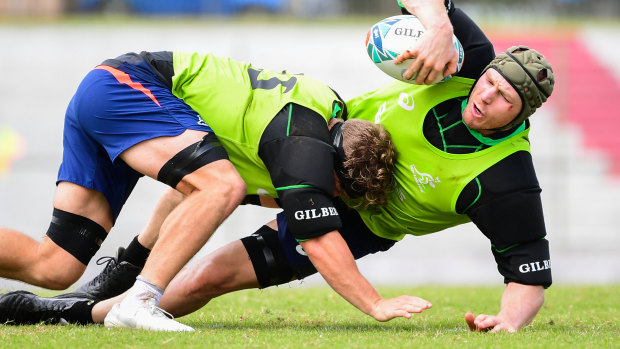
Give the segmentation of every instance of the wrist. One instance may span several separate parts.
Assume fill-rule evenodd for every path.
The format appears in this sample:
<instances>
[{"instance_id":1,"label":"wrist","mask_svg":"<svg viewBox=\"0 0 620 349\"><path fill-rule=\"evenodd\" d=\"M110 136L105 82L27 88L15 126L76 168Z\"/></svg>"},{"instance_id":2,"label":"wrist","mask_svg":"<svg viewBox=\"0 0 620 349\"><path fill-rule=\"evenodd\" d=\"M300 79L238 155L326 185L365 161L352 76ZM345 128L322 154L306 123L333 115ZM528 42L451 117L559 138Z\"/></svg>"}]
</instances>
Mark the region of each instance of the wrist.
<instances>
[{"instance_id":1,"label":"wrist","mask_svg":"<svg viewBox=\"0 0 620 349\"><path fill-rule=\"evenodd\" d=\"M519 321L510 318L500 312L496 316L500 321L501 324L503 324L503 327L512 329L513 331L517 331L519 330L527 324L520 323Z\"/></svg>"},{"instance_id":2,"label":"wrist","mask_svg":"<svg viewBox=\"0 0 620 349\"><path fill-rule=\"evenodd\" d=\"M453 27L450 21L442 21L440 22L435 22L431 27L430 25L428 31L426 32L430 32L433 37L435 38L438 36L449 37L451 38L453 34Z\"/></svg>"},{"instance_id":3,"label":"wrist","mask_svg":"<svg viewBox=\"0 0 620 349\"><path fill-rule=\"evenodd\" d=\"M381 308L380 304L383 299L381 296L377 295L378 296L374 297L367 302L365 308L367 309L359 309L361 310L368 315L376 319L381 316Z\"/></svg>"}]
</instances>

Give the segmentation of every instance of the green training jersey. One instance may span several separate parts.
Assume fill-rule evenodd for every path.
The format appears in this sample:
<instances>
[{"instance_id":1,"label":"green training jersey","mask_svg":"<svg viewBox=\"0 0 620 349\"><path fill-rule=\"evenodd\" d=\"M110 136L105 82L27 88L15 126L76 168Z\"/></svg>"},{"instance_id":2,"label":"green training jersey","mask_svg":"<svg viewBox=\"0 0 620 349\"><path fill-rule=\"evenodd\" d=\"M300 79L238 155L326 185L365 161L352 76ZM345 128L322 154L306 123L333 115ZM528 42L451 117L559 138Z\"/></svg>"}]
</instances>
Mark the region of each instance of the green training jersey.
<instances>
[{"instance_id":1,"label":"green training jersey","mask_svg":"<svg viewBox=\"0 0 620 349\"><path fill-rule=\"evenodd\" d=\"M231 161L246 183L248 194L255 194L278 197L265 164L258 156L260 139L266 127L283 107L290 103L298 104L313 110L324 117L326 122L341 108L335 108L340 102L335 93L326 85L308 76L255 68L251 64L218 57L208 54L173 52L174 75L172 79L172 93L186 102L212 128L229 155Z\"/></svg>"},{"instance_id":2,"label":"green training jersey","mask_svg":"<svg viewBox=\"0 0 620 349\"><path fill-rule=\"evenodd\" d=\"M459 195L466 185L491 166L513 153L522 150L529 151L528 129L520 128L513 135L502 140L490 147L473 153L465 154L448 153L436 148L427 141L423 133L423 125L425 117L433 107L446 100L468 95L474 80L458 77L454 77L448 81L433 85L417 85L400 82L396 82L377 90L355 98L348 102L349 117L363 119L382 124L390 132L399 156L395 165L396 188L390 197L387 206L359 212L364 222L376 235L395 240L401 240L406 234L421 235L435 232L470 221L468 215L456 213L456 203ZM479 133L470 130L477 138L482 137Z\"/></svg>"}]
</instances>

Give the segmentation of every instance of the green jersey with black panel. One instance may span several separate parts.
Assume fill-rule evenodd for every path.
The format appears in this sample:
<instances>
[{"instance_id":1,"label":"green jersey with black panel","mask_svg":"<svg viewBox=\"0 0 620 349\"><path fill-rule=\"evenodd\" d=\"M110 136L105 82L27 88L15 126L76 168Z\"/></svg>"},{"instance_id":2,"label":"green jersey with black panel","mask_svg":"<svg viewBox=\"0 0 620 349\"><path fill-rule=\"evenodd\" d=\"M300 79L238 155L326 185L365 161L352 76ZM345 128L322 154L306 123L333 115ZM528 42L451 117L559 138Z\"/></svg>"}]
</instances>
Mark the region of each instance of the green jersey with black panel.
<instances>
[{"instance_id":1,"label":"green jersey with black panel","mask_svg":"<svg viewBox=\"0 0 620 349\"><path fill-rule=\"evenodd\" d=\"M290 103L298 104L310 109L324 117L326 124L334 112L334 107L338 99L335 93L327 86L319 81L308 76L255 68L250 64L208 54L173 52L174 73L172 91L174 95L182 99L193 109L199 113L201 117L213 130L227 151L231 161L246 183L248 194L257 194L278 197L265 165L258 155L260 139L266 127L283 107Z\"/></svg>"},{"instance_id":2,"label":"green jersey with black panel","mask_svg":"<svg viewBox=\"0 0 620 349\"><path fill-rule=\"evenodd\" d=\"M447 153L431 145L425 138L423 132L424 119L432 108L442 102L453 98L467 96L475 80L458 77L454 77L448 81L433 85L417 85L400 82L393 83L377 90L355 98L347 102L350 118L359 118L382 124L390 132L398 153L398 158L395 167L396 188L390 197L387 206L363 211L360 214L365 223L376 235L395 240L401 240L406 234L421 235L432 233L470 221L468 215L456 213L456 202L463 188L481 173L499 161L520 150L529 151L528 129L523 126L510 135L500 140L487 139L474 130L469 131L483 142L492 142L493 146L472 153L464 154Z\"/></svg>"}]
</instances>

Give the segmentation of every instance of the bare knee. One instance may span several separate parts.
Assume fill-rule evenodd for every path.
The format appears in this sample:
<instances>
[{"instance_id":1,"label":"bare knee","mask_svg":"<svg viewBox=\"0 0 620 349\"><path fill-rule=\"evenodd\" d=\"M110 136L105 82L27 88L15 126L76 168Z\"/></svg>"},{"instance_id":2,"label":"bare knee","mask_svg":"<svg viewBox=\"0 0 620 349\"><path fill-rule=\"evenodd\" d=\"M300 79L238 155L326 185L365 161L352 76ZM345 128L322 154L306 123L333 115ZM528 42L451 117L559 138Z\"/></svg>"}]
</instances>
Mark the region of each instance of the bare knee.
<instances>
[{"instance_id":1,"label":"bare knee","mask_svg":"<svg viewBox=\"0 0 620 349\"><path fill-rule=\"evenodd\" d=\"M162 196L162 200L164 200L172 206L176 206L184 200L186 196L182 193L172 188L168 188L163 194Z\"/></svg>"},{"instance_id":2,"label":"bare knee","mask_svg":"<svg viewBox=\"0 0 620 349\"><path fill-rule=\"evenodd\" d=\"M207 263L201 263L200 268L200 272L196 272L193 270L188 270L188 275L192 275L186 279L184 291L186 297L195 300L211 299L229 292L234 284L234 275L226 268L221 266L216 263L210 261Z\"/></svg>"},{"instance_id":3,"label":"bare knee","mask_svg":"<svg viewBox=\"0 0 620 349\"><path fill-rule=\"evenodd\" d=\"M223 190L222 194L227 196L230 200L230 203L236 206L240 204L244 198L247 190L246 185L242 178L235 172L236 176L232 175L226 179Z\"/></svg>"},{"instance_id":4,"label":"bare knee","mask_svg":"<svg viewBox=\"0 0 620 349\"><path fill-rule=\"evenodd\" d=\"M228 244L197 261L187 268L183 270L183 288L186 296L195 299L210 299L236 290L259 287L254 270L253 266L242 242L238 240Z\"/></svg>"},{"instance_id":5,"label":"bare knee","mask_svg":"<svg viewBox=\"0 0 620 349\"><path fill-rule=\"evenodd\" d=\"M64 290L68 288L77 282L82 273L66 273L50 272L52 273L47 273L41 276L39 286L54 290Z\"/></svg>"},{"instance_id":6,"label":"bare knee","mask_svg":"<svg viewBox=\"0 0 620 349\"><path fill-rule=\"evenodd\" d=\"M225 161L219 161L212 164L213 166L211 174L217 178L218 186L213 186L213 183L210 183L209 187L218 190L220 195L224 195L230 199L230 201L238 204L242 201L246 194L246 184L240 175L231 163L227 160Z\"/></svg>"},{"instance_id":7,"label":"bare knee","mask_svg":"<svg viewBox=\"0 0 620 349\"><path fill-rule=\"evenodd\" d=\"M21 265L18 271L19 275L13 278L38 286L50 289L59 290L66 289L78 280L87 266L75 257L52 241L47 235L42 242L29 245L28 248L22 249L21 256L27 257L20 262Z\"/></svg>"},{"instance_id":8,"label":"bare knee","mask_svg":"<svg viewBox=\"0 0 620 349\"><path fill-rule=\"evenodd\" d=\"M226 200L228 208L233 209L240 204L246 194L246 185L242 178L229 160L219 160L199 169L188 175L180 182L176 188L183 193L187 195L200 191L208 192L208 195L221 198Z\"/></svg>"},{"instance_id":9,"label":"bare knee","mask_svg":"<svg viewBox=\"0 0 620 349\"><path fill-rule=\"evenodd\" d=\"M31 276L34 280L33 284L42 287L54 290L63 290L68 288L78 281L85 269L87 267L75 259L75 263L67 262L60 263L49 260L42 260L36 264L32 270Z\"/></svg>"}]
</instances>

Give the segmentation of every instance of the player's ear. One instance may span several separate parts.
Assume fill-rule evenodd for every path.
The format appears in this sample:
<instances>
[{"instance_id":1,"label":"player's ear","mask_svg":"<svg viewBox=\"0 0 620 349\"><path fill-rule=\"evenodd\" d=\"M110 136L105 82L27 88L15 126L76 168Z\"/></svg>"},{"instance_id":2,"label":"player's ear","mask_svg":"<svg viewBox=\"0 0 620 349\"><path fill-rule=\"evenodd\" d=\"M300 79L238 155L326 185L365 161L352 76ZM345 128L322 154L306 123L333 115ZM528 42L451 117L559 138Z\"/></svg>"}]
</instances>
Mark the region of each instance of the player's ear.
<instances>
[{"instance_id":1,"label":"player's ear","mask_svg":"<svg viewBox=\"0 0 620 349\"><path fill-rule=\"evenodd\" d=\"M337 175L335 171L334 172L333 174L334 178L334 197L346 196L346 192L341 188L340 182Z\"/></svg>"}]
</instances>

